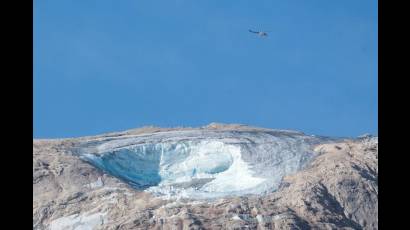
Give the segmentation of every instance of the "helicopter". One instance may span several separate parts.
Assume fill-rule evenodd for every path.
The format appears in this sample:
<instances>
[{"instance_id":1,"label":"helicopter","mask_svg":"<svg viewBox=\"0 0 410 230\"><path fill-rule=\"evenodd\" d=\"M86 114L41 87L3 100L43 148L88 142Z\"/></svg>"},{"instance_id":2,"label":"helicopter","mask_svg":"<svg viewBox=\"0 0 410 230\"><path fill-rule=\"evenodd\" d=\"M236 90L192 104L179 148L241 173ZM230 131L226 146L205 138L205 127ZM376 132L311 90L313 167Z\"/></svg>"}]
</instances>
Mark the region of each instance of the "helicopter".
<instances>
[{"instance_id":1,"label":"helicopter","mask_svg":"<svg viewBox=\"0 0 410 230\"><path fill-rule=\"evenodd\" d=\"M250 29L249 28L249 32L257 34L261 37L267 37L268 36L267 32L259 31L254 31Z\"/></svg>"}]
</instances>

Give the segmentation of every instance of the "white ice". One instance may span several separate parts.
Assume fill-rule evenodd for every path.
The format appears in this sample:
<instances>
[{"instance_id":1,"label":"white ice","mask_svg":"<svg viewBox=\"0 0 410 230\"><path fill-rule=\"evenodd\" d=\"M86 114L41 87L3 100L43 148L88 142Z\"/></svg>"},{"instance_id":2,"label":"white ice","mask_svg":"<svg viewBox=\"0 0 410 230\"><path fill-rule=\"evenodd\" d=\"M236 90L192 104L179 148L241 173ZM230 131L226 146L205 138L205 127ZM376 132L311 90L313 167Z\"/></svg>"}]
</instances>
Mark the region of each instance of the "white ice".
<instances>
[{"instance_id":1,"label":"white ice","mask_svg":"<svg viewBox=\"0 0 410 230\"><path fill-rule=\"evenodd\" d=\"M283 177L302 168L314 155L310 148L309 142L315 138L295 133L278 132L274 134L268 133L251 133L241 134L235 133L219 134L198 134L192 133L181 135L171 135L159 134L155 137L136 137L104 142L96 147L97 153L84 153L81 157L112 175L118 177L139 188L167 198L214 198L229 195L257 194L277 189Z\"/></svg>"}]
</instances>

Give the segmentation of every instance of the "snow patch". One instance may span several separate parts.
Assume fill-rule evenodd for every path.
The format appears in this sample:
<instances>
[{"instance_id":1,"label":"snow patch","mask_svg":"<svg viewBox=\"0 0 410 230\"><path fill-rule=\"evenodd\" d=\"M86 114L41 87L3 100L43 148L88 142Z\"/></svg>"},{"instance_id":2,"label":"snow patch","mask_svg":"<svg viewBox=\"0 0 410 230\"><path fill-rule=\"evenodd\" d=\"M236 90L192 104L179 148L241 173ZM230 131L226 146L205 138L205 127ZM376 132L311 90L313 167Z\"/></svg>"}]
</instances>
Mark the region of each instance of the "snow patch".
<instances>
[{"instance_id":1,"label":"snow patch","mask_svg":"<svg viewBox=\"0 0 410 230\"><path fill-rule=\"evenodd\" d=\"M89 183L89 184L86 185L91 189L99 188L103 186L104 184L101 178L102 177L98 177L97 181Z\"/></svg>"},{"instance_id":2,"label":"snow patch","mask_svg":"<svg viewBox=\"0 0 410 230\"><path fill-rule=\"evenodd\" d=\"M100 226L104 224L104 215L105 217L106 213L97 212L99 213L89 214L86 213L82 214L76 214L64 217L59 218L52 221L49 226L50 230L91 230L98 226Z\"/></svg>"},{"instance_id":3,"label":"snow patch","mask_svg":"<svg viewBox=\"0 0 410 230\"><path fill-rule=\"evenodd\" d=\"M243 220L237 215L235 215L231 218L234 220Z\"/></svg>"}]
</instances>

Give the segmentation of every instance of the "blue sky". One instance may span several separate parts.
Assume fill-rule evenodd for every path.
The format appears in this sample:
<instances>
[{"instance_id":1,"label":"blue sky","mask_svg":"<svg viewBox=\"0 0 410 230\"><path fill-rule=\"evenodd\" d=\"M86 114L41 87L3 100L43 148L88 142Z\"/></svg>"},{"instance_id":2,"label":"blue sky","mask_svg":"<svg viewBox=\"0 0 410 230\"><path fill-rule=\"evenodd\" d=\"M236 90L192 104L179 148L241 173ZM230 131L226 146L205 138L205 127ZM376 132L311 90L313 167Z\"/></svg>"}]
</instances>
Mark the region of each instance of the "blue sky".
<instances>
[{"instance_id":1,"label":"blue sky","mask_svg":"<svg viewBox=\"0 0 410 230\"><path fill-rule=\"evenodd\" d=\"M300 130L309 134L336 136L355 136L365 133L377 134L378 40L378 27L377 1L367 0L358 1L300 0L278 1L267 0L205 1L179 0L104 0L94 1L84 0L70 1L40 0L34 2L34 33L33 37L34 53L34 106L33 117L35 138L75 137L128 129L148 125L171 127L176 126L201 126L211 122L240 123L271 128ZM260 38L248 32L248 29L269 31L269 38Z\"/></svg>"}]
</instances>

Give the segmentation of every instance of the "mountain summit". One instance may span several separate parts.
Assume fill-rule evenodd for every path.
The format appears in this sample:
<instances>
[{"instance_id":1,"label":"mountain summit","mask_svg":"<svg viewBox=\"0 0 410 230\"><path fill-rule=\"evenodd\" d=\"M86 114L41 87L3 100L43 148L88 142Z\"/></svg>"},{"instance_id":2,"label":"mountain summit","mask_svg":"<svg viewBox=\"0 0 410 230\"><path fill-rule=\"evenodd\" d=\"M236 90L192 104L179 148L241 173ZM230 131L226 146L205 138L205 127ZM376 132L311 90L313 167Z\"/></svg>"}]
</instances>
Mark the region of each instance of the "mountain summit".
<instances>
[{"instance_id":1,"label":"mountain summit","mask_svg":"<svg viewBox=\"0 0 410 230\"><path fill-rule=\"evenodd\" d=\"M364 135L357 138L336 138L308 135L298 131L258 128L244 125L212 123L201 128L170 128L146 127L119 132L87 137L52 140L33 140L33 229L234 229L238 228L259 229L377 229L378 199L378 138L370 135Z\"/></svg>"}]
</instances>

